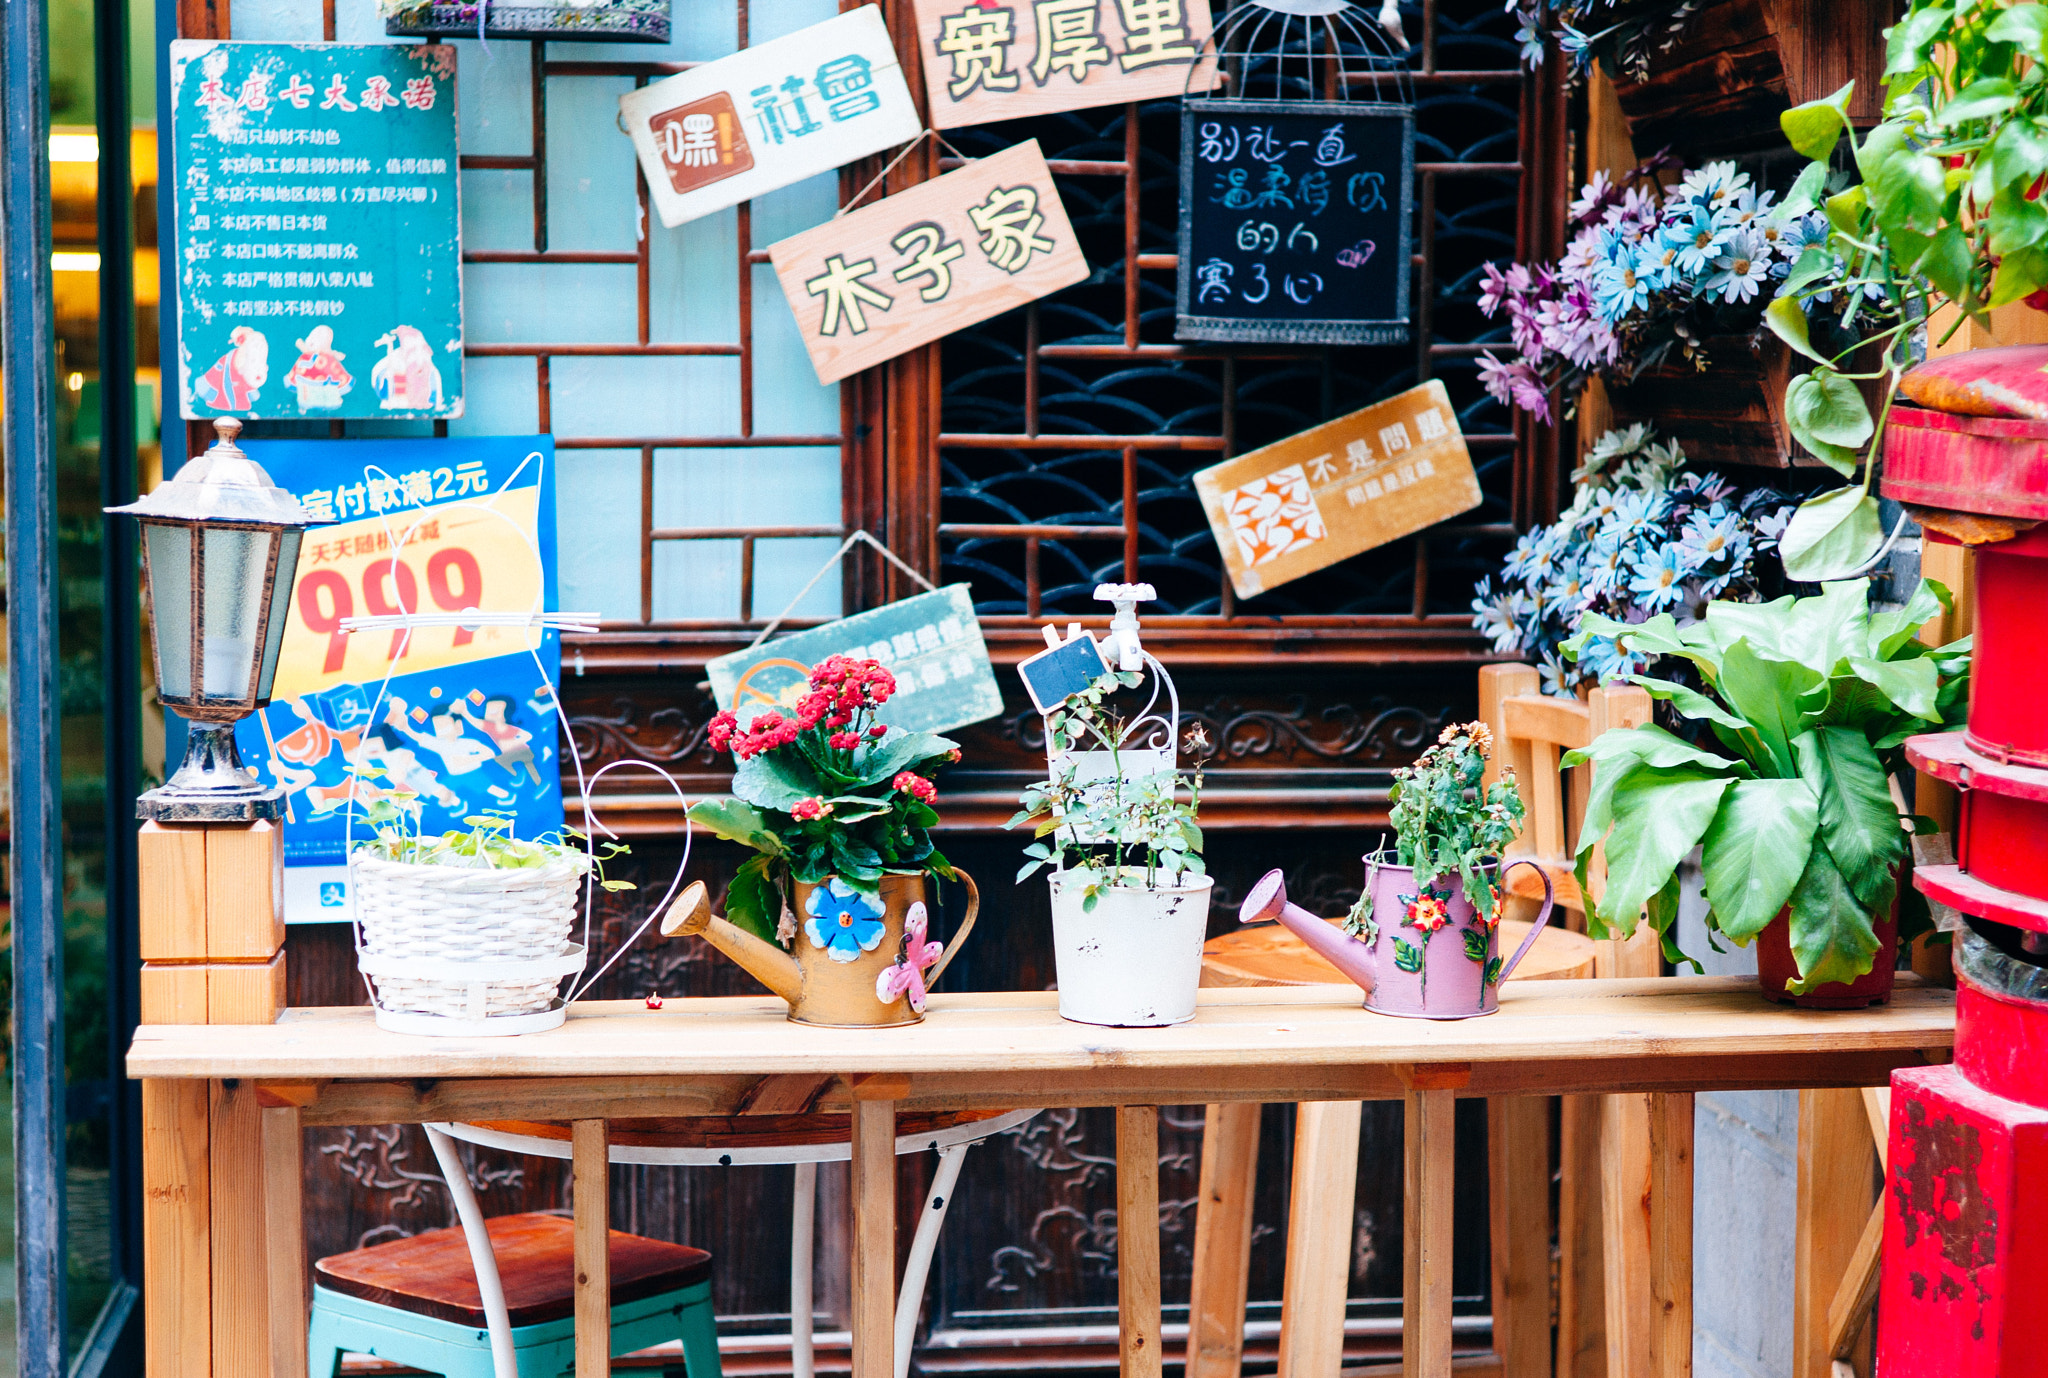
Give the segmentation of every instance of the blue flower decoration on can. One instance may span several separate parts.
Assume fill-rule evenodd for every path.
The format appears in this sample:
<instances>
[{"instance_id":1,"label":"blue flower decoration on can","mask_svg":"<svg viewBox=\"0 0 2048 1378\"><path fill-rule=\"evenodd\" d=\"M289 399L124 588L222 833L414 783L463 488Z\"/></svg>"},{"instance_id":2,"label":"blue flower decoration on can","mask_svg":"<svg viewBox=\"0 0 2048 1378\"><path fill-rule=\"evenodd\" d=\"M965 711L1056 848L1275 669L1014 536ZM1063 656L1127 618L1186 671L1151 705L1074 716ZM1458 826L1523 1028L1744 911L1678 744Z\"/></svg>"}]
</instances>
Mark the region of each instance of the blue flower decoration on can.
<instances>
[{"instance_id":1,"label":"blue flower decoration on can","mask_svg":"<svg viewBox=\"0 0 2048 1378\"><path fill-rule=\"evenodd\" d=\"M875 950L885 934L884 911L878 897L860 892L836 876L827 882L813 888L805 901L805 931L812 945L826 949L831 960L838 962L853 962L863 952Z\"/></svg>"}]
</instances>

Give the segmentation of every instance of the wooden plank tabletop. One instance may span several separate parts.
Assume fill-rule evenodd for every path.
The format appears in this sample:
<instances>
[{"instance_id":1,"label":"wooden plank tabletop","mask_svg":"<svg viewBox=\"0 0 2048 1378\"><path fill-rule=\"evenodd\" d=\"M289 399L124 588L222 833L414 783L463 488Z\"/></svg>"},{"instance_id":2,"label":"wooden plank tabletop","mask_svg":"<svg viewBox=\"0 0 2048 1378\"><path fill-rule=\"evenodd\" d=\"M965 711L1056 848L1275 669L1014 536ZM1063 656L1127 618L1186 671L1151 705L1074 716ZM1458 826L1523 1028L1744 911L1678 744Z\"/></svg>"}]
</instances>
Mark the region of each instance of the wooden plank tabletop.
<instances>
[{"instance_id":1,"label":"wooden plank tabletop","mask_svg":"<svg viewBox=\"0 0 2048 1378\"><path fill-rule=\"evenodd\" d=\"M788 1022L783 1002L766 996L672 1001L656 1012L635 1001L582 1003L557 1031L498 1039L436 1039L378 1031L367 1008L294 1009L270 1026L146 1026L138 1030L126 1066L135 1078L247 1078L280 1083L383 1083L381 1089L329 1087L315 1119L371 1110L399 1119L468 1117L513 1104L534 1116L536 1095L568 1115L596 1103L609 1115L745 1113L759 1098L763 1078L840 1078L838 1090L811 1098L809 1109L843 1108L863 1080L886 1080L904 1108L1157 1103L1210 1100L1375 1099L1402 1095L1418 1065L1470 1066L1460 1094L1883 1084L1891 1067L1947 1060L1954 1029L1953 993L1902 979L1891 1005L1859 1011L1806 1011L1764 1003L1751 978L1698 977L1637 980L1516 982L1504 987L1498 1015L1462 1021L1409 1020L1366 1012L1352 987L1203 989L1195 1021L1164 1029L1110 1029L1060 1020L1053 993L936 995L923 1025L880 1030L824 1030Z\"/></svg>"}]
</instances>

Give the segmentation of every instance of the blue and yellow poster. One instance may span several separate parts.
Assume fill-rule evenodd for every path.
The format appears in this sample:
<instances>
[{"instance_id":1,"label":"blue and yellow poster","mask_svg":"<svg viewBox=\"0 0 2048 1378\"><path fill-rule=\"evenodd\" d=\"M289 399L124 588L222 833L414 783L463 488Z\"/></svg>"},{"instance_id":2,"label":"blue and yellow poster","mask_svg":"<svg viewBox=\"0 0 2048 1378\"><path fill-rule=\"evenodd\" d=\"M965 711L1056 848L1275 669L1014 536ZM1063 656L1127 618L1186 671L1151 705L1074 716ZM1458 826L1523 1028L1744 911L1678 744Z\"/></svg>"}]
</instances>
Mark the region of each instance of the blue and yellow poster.
<instances>
[{"instance_id":1,"label":"blue and yellow poster","mask_svg":"<svg viewBox=\"0 0 2048 1378\"><path fill-rule=\"evenodd\" d=\"M383 775L354 784L357 809L394 787L418 796L428 834L460 827L462 818L486 810L512 813L517 836L532 837L560 829L564 818L553 698L559 683L559 634L525 627L444 625L348 632L341 622L354 616L460 612L522 613L555 610L554 451L550 436L389 441L245 441L245 450L312 513L333 523L312 527L303 540L270 706L236 727L240 757L264 782L287 790L284 836L287 922L341 921L349 917L345 853L353 764L378 767Z\"/></svg>"},{"instance_id":2,"label":"blue and yellow poster","mask_svg":"<svg viewBox=\"0 0 2048 1378\"><path fill-rule=\"evenodd\" d=\"M455 50L449 45L349 45L176 40L171 45L179 396L183 417L334 418L461 416L463 391Z\"/></svg>"}]
</instances>

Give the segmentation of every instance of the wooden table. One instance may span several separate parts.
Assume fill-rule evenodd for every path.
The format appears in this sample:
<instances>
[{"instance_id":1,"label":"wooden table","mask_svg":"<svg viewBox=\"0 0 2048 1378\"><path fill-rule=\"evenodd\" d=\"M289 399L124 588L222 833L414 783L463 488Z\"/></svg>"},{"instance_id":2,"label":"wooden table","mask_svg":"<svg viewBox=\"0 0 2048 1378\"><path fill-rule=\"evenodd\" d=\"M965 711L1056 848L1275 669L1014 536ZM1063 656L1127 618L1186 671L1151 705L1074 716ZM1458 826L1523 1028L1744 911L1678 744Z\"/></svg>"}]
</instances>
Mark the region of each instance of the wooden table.
<instances>
[{"instance_id":1,"label":"wooden table","mask_svg":"<svg viewBox=\"0 0 2048 1378\"><path fill-rule=\"evenodd\" d=\"M571 1119L578 1179L602 1181L610 1118L734 1114L798 1101L853 1115L854 1378L888 1378L892 1371L895 1119L899 1110L1031 1106L1114 1106L1117 1110L1118 1204L1124 1222L1157 1219L1157 1106L1241 1101L1404 1100L1407 1104L1405 1373L1445 1378L1451 1373L1451 1114L1455 1096L1654 1092L1653 1236L1657 1239L1661 1374L1689 1371L1692 1093L1697 1090L1881 1085L1894 1067L1946 1060L1954 1035L1951 993L1904 983L1888 1008L1811 1013L1765 1004L1748 978L1510 982L1498 1016L1452 1023L1391 1018L1362 1011L1353 987L1204 989L1195 1021L1167 1029L1108 1029L1062 1022L1052 993L934 996L928 1022L906 1029L824 1031L788 1023L780 1000L747 998L580 1005L559 1031L499 1040L426 1039L377 1031L367 1009L294 1009L272 1025L145 1026L136 1033L127 1072L145 1081L145 1242L151 1375L157 1357L211 1353L211 1364L176 1363L177 1373L267 1374L270 1347L285 1352L294 1324L286 1284L297 1286L297 1150L299 1126L508 1118ZM1123 1229L1118 1237L1123 1373L1160 1372L1159 1239L1156 1229ZM578 1378L606 1373L605 1192L576 1190L579 1289ZM180 1134L176 1106L194 1099L250 1098L263 1109L262 1150ZM277 1266L205 1252L209 1218L214 1234L266 1242ZM269 1343L207 1342L206 1326L244 1314ZM215 1194L208 1184L253 1170L269 1185Z\"/></svg>"}]
</instances>

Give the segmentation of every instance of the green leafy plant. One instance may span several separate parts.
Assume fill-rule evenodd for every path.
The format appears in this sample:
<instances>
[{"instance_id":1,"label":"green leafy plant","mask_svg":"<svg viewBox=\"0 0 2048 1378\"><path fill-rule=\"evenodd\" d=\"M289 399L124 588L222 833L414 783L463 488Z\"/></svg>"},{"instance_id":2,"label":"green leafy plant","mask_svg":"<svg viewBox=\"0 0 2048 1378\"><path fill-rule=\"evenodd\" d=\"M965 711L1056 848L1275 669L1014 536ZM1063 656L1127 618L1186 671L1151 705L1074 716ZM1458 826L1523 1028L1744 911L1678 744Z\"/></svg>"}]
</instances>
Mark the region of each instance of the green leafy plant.
<instances>
[{"instance_id":1,"label":"green leafy plant","mask_svg":"<svg viewBox=\"0 0 2048 1378\"><path fill-rule=\"evenodd\" d=\"M1913 335L1943 300L1959 308L1949 334L1967 318L2019 300L2048 310L2048 204L2040 199L2048 169L2048 9L1989 0L1915 0L1888 34L1885 119L1859 138L1846 115L1854 84L1783 113L1780 124L1794 149L1811 160L1787 201L1791 210L1824 207L1830 233L1800 256L1765 316L1773 331L1816 366L1789 385L1784 406L1793 436L1809 451L1859 484L1829 491L1803 505L1783 537L1786 573L1807 581L1841 577L1868 561L1884 540L1871 487L1875 456L1900 373L1914 362ZM1839 292L1849 293L1845 327L1860 312L1867 329L1818 345L1809 335L1816 305L1840 306ZM1884 382L1879 414L1873 419L1856 383L1858 379ZM1844 139L1853 176L1832 166ZM1862 371L1844 365L1854 355Z\"/></svg>"},{"instance_id":2,"label":"green leafy plant","mask_svg":"<svg viewBox=\"0 0 2048 1378\"><path fill-rule=\"evenodd\" d=\"M1681 862L1700 846L1710 928L1745 946L1789 906L1791 947L1799 969L1793 993L1868 973L1880 948L1875 925L1891 911L1907 843L1887 779L1903 770L1906 737L1962 722L1967 710L1968 638L1936 649L1915 639L1920 627L1951 603L1946 588L1924 580L1901 608L1871 611L1866 580L1827 583L1820 595L1755 605L1715 602L1700 621L1681 627L1668 614L1627 626L1593 615L1565 650L1572 655L1593 636L1612 636L1634 651L1685 658L1698 670L1703 690L1642 675L1628 676L1721 748L1718 752L1656 725L1611 730L1561 762L1596 765L1575 860L1593 936L1627 936L1644 913L1673 961L1690 961L1674 942ZM1605 844L1605 894L1592 902L1587 870L1595 847Z\"/></svg>"},{"instance_id":3,"label":"green leafy plant","mask_svg":"<svg viewBox=\"0 0 2048 1378\"><path fill-rule=\"evenodd\" d=\"M1107 701L1117 689L1137 686L1142 675L1111 670L1047 715L1047 735L1056 762L1051 779L1028 786L1020 800L1020 810L1005 827L1034 826L1034 841L1023 849L1027 860L1016 876L1019 883L1049 864L1082 889L1084 913L1093 911L1103 890L1110 888L1174 888L1205 872L1202 835L1197 820L1203 776L1199 766L1185 779L1174 769L1131 775L1125 769L1133 735L1169 728L1159 718L1124 719ZM1197 752L1207 745L1198 730L1190 734L1190 746ZM1100 750L1085 750L1090 738Z\"/></svg>"},{"instance_id":4,"label":"green leafy plant","mask_svg":"<svg viewBox=\"0 0 2048 1378\"><path fill-rule=\"evenodd\" d=\"M582 872L594 869L601 888L616 892L635 888L631 882L604 878L604 863L629 851L627 845L610 840L593 849L587 847L585 835L573 829L529 839L517 838L513 813L491 810L463 818L464 828L431 835L419 830L424 808L416 793L402 788L378 793L358 816L374 830L370 837L354 844L353 853L402 864L500 870L541 869L565 860ZM387 776L383 767L358 763L351 771L362 780L378 780Z\"/></svg>"},{"instance_id":5,"label":"green leafy plant","mask_svg":"<svg viewBox=\"0 0 2048 1378\"><path fill-rule=\"evenodd\" d=\"M754 716L744 725L729 711L714 716L706 736L714 750L731 750L738 762L730 797L700 801L688 810L691 821L758 853L741 865L728 889L725 912L730 921L766 940L788 943L793 932L784 898L792 881L816 884L833 876L872 896L884 875L927 874L951 880L954 868L931 842L928 829L937 822L935 771L960 757L957 744L937 734L889 729L875 720L876 711L895 693L895 678L879 662L832 656L811 670L810 691L798 701L790 718L773 709Z\"/></svg>"},{"instance_id":6,"label":"green leafy plant","mask_svg":"<svg viewBox=\"0 0 2048 1378\"><path fill-rule=\"evenodd\" d=\"M1488 788L1482 781L1492 745L1490 729L1481 721L1446 726L1438 740L1410 766L1397 769L1390 795L1398 864L1414 868L1417 887L1426 890L1441 876L1456 874L1463 882L1465 894L1483 916L1495 912L1497 863L1506 846L1520 833L1524 811L1511 766Z\"/></svg>"}]
</instances>

